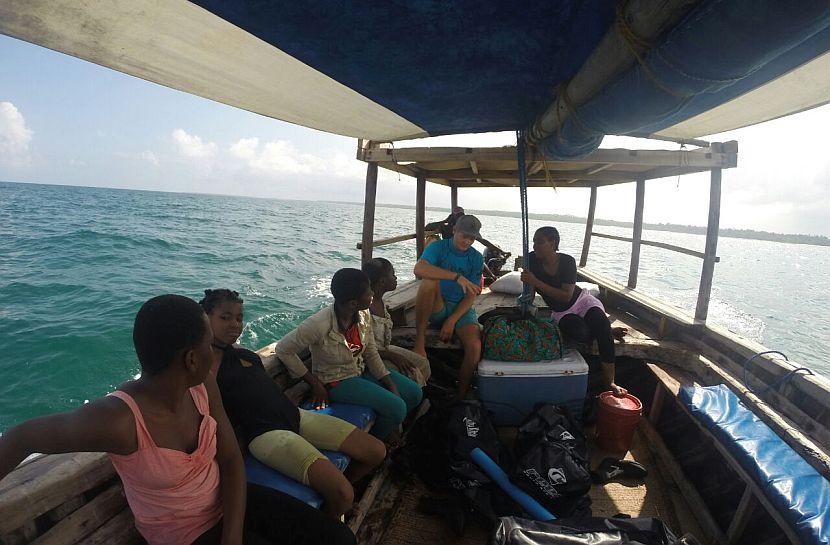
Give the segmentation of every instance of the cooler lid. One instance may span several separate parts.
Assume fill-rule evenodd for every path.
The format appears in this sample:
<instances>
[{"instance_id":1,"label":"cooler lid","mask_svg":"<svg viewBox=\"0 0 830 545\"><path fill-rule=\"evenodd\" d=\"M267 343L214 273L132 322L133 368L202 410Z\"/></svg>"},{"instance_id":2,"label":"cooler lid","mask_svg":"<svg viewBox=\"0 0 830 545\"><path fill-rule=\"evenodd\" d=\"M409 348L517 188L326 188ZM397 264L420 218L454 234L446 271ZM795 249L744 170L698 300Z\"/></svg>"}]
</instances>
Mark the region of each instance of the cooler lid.
<instances>
[{"instance_id":1,"label":"cooler lid","mask_svg":"<svg viewBox=\"0 0 830 545\"><path fill-rule=\"evenodd\" d=\"M588 374L588 366L581 354L577 350L568 349L561 360L551 360L535 362L507 362L483 359L479 364L478 369L479 376L535 376L544 377Z\"/></svg>"}]
</instances>

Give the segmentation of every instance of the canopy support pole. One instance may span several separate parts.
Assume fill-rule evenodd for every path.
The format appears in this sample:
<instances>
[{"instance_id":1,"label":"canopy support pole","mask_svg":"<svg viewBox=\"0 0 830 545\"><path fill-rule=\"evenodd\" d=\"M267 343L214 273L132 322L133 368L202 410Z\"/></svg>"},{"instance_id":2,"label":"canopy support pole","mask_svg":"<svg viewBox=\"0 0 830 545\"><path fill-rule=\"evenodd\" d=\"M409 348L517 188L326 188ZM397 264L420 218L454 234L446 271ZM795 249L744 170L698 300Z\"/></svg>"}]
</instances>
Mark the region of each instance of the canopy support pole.
<instances>
[{"instance_id":1,"label":"canopy support pole","mask_svg":"<svg viewBox=\"0 0 830 545\"><path fill-rule=\"evenodd\" d=\"M581 255L579 264L580 268L586 266L593 228L597 196L597 186L593 185L591 188L589 206Z\"/></svg>"},{"instance_id":2,"label":"canopy support pole","mask_svg":"<svg viewBox=\"0 0 830 545\"><path fill-rule=\"evenodd\" d=\"M416 190L416 255L419 260L424 250L425 244L425 200L426 178L423 174L419 174L416 180L417 185Z\"/></svg>"},{"instance_id":3,"label":"canopy support pole","mask_svg":"<svg viewBox=\"0 0 830 545\"><path fill-rule=\"evenodd\" d=\"M710 196L705 251L705 255L702 268L695 318L697 320L706 321L708 313L716 257L719 227L721 196L722 168L711 169Z\"/></svg>"},{"instance_id":4,"label":"canopy support pole","mask_svg":"<svg viewBox=\"0 0 830 545\"><path fill-rule=\"evenodd\" d=\"M366 183L364 205L364 213L362 239L361 261L363 265L372 259L374 231L378 170L378 164L373 162L367 164Z\"/></svg>"},{"instance_id":5,"label":"canopy support pole","mask_svg":"<svg viewBox=\"0 0 830 545\"><path fill-rule=\"evenodd\" d=\"M639 266L640 255L643 225L644 199L645 187L645 179L637 179L636 186L636 191L635 212L633 228L631 259L627 287L631 289L636 289Z\"/></svg>"},{"instance_id":6,"label":"canopy support pole","mask_svg":"<svg viewBox=\"0 0 830 545\"><path fill-rule=\"evenodd\" d=\"M458 189L456 185L452 185L451 188L451 213L458 205Z\"/></svg>"}]
</instances>

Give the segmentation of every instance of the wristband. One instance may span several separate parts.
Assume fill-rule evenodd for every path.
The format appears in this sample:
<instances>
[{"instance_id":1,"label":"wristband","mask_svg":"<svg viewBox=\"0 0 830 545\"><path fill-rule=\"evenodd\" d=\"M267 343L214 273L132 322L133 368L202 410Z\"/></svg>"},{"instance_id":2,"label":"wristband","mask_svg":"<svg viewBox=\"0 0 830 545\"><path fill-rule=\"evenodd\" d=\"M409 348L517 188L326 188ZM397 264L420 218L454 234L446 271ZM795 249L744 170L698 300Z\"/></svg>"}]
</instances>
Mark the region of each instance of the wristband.
<instances>
[{"instance_id":1,"label":"wristband","mask_svg":"<svg viewBox=\"0 0 830 545\"><path fill-rule=\"evenodd\" d=\"M457 282L461 276L461 273L457 273L454 279L454 282Z\"/></svg>"}]
</instances>

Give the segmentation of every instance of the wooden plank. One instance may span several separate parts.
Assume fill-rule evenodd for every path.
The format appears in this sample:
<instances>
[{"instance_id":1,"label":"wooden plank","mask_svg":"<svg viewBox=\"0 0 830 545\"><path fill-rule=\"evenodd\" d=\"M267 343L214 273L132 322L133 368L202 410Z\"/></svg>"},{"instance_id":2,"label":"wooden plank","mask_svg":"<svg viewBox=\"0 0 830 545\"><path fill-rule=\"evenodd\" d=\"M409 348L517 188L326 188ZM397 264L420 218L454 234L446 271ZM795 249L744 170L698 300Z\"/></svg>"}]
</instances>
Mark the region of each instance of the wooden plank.
<instances>
[{"instance_id":1,"label":"wooden plank","mask_svg":"<svg viewBox=\"0 0 830 545\"><path fill-rule=\"evenodd\" d=\"M372 247L377 247L414 239L417 237L417 233L411 233L407 234L375 240L371 242ZM363 243L359 241L356 245L356 249L363 249Z\"/></svg>"},{"instance_id":2,"label":"wooden plank","mask_svg":"<svg viewBox=\"0 0 830 545\"><path fill-rule=\"evenodd\" d=\"M367 486L360 500L352 511L351 518L348 523L349 529L356 534L365 519L367 514L372 510L374 503L390 472L390 460L386 459L380 471L376 472Z\"/></svg>"},{"instance_id":3,"label":"wooden plank","mask_svg":"<svg viewBox=\"0 0 830 545\"><path fill-rule=\"evenodd\" d=\"M425 244L425 203L426 179L423 175L419 175L416 181L416 216L415 220L416 228L416 259L419 259L424 250Z\"/></svg>"},{"instance_id":4,"label":"wooden plank","mask_svg":"<svg viewBox=\"0 0 830 545\"><path fill-rule=\"evenodd\" d=\"M753 513L758 502L751 488L748 485L745 489L733 518L727 530L727 537L729 545L734 545L739 542L742 534Z\"/></svg>"},{"instance_id":5,"label":"wooden plank","mask_svg":"<svg viewBox=\"0 0 830 545\"><path fill-rule=\"evenodd\" d=\"M663 408L666 395L665 389L661 384L657 384L653 396L651 405L648 416L649 421L656 426Z\"/></svg>"},{"instance_id":6,"label":"wooden plank","mask_svg":"<svg viewBox=\"0 0 830 545\"><path fill-rule=\"evenodd\" d=\"M390 312L398 310L402 308L407 308L414 305L414 302L420 283L417 279L401 285L393 292L386 294L384 301Z\"/></svg>"},{"instance_id":7,"label":"wooden plank","mask_svg":"<svg viewBox=\"0 0 830 545\"><path fill-rule=\"evenodd\" d=\"M628 282L627 286L632 289L636 288L639 265L641 238L642 239L644 205L645 183L645 179L638 179L636 187L635 212L634 218L632 246Z\"/></svg>"},{"instance_id":8,"label":"wooden plank","mask_svg":"<svg viewBox=\"0 0 830 545\"><path fill-rule=\"evenodd\" d=\"M700 258L704 258L707 256L702 252L701 252L670 244L654 241L645 240L641 239L640 244L643 245L656 247L673 251ZM634 238L607 234L597 232L593 232L592 235L597 237L626 242L633 242ZM719 262L719 257L715 257L715 262Z\"/></svg>"},{"instance_id":9,"label":"wooden plank","mask_svg":"<svg viewBox=\"0 0 830 545\"><path fill-rule=\"evenodd\" d=\"M705 502L696 489L688 480L661 437L648 420L640 420L639 430L647 437L646 443L661 471L669 477L681 491L695 518L710 540L722 545L727 544L727 538L714 518Z\"/></svg>"},{"instance_id":10,"label":"wooden plank","mask_svg":"<svg viewBox=\"0 0 830 545\"><path fill-rule=\"evenodd\" d=\"M610 163L607 169L588 169L572 170L554 169L528 176L528 182L554 182L558 184L570 185L578 181L615 182L634 182L639 178L650 179L650 174L657 172L657 169L645 170L613 170ZM422 165L428 178L440 177L452 180L456 182L469 182L470 186L479 187L485 179L515 185L518 179L518 171L514 165L509 168L500 169L492 168L484 170L480 169L476 172L469 168L439 170L431 167L430 163L426 163ZM706 170L702 167L679 167L675 166L670 168L672 173L687 173ZM385 162L379 164L385 167Z\"/></svg>"},{"instance_id":11,"label":"wooden plank","mask_svg":"<svg viewBox=\"0 0 830 545\"><path fill-rule=\"evenodd\" d=\"M722 169L716 168L711 170L710 194L705 253L702 269L695 316L697 320L705 321L708 313L718 240L721 194Z\"/></svg>"},{"instance_id":12,"label":"wooden plank","mask_svg":"<svg viewBox=\"0 0 830 545\"><path fill-rule=\"evenodd\" d=\"M607 292L612 294L616 297L623 298L680 324L691 325L695 323L692 317L681 310L661 302L640 292L630 290L621 284L582 267L577 274L586 281L594 283L600 286Z\"/></svg>"},{"instance_id":13,"label":"wooden plank","mask_svg":"<svg viewBox=\"0 0 830 545\"><path fill-rule=\"evenodd\" d=\"M71 454L51 455L14 471L0 482L0 535L7 534L33 519L60 505L75 496L107 481L115 476L115 471L107 456L102 453L75 453Z\"/></svg>"},{"instance_id":14,"label":"wooden plank","mask_svg":"<svg viewBox=\"0 0 830 545\"><path fill-rule=\"evenodd\" d=\"M83 494L76 495L47 513L48 519L53 523L57 523L65 518L88 502Z\"/></svg>"},{"instance_id":15,"label":"wooden plank","mask_svg":"<svg viewBox=\"0 0 830 545\"><path fill-rule=\"evenodd\" d=\"M97 496L91 501L62 520L33 542L32 545L62 545L76 542L86 537L106 522L126 508L127 505L120 480Z\"/></svg>"},{"instance_id":16,"label":"wooden plank","mask_svg":"<svg viewBox=\"0 0 830 545\"><path fill-rule=\"evenodd\" d=\"M378 166L376 163L369 163L367 166L366 183L364 205L364 213L362 237L361 263L365 263L372 259L372 251L374 228L376 196L377 190Z\"/></svg>"},{"instance_id":17,"label":"wooden plank","mask_svg":"<svg viewBox=\"0 0 830 545\"><path fill-rule=\"evenodd\" d=\"M669 166L686 165L693 167L728 168L736 163L736 153L705 150L680 151L669 150L599 149L584 157L575 159L569 159L566 163L577 164L589 164L589 169L598 163L610 163L618 165ZM507 162L516 161L516 149L514 145L494 148L432 147L410 148L378 148L365 150L364 160L368 162L404 162L427 163L431 161L457 161L465 163L472 161L482 162L501 161ZM528 152L527 162L538 161L544 159L539 152ZM553 168L555 161L546 162Z\"/></svg>"},{"instance_id":18,"label":"wooden plank","mask_svg":"<svg viewBox=\"0 0 830 545\"><path fill-rule=\"evenodd\" d=\"M579 264L580 268L585 266L588 258L592 232L593 228L597 197L597 187L593 186L590 190L590 196L589 205L582 250Z\"/></svg>"},{"instance_id":19,"label":"wooden plank","mask_svg":"<svg viewBox=\"0 0 830 545\"><path fill-rule=\"evenodd\" d=\"M114 544L123 545L132 545L144 542L135 527L133 515L129 509L125 509L105 523L98 529L86 538L78 542L78 545L110 545Z\"/></svg>"},{"instance_id":20,"label":"wooden plank","mask_svg":"<svg viewBox=\"0 0 830 545\"><path fill-rule=\"evenodd\" d=\"M450 186L451 192L451 210L458 206L458 186L454 184Z\"/></svg>"}]
</instances>

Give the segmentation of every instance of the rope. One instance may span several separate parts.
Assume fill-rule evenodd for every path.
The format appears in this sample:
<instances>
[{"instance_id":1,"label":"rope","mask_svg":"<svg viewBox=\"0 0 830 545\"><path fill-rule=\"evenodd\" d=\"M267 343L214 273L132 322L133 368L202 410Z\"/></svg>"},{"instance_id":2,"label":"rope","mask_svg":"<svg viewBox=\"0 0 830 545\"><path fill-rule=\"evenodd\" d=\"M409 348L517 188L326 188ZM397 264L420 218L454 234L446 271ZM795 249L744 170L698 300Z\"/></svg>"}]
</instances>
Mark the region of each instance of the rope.
<instances>
[{"instance_id":1,"label":"rope","mask_svg":"<svg viewBox=\"0 0 830 545\"><path fill-rule=\"evenodd\" d=\"M758 353L747 359L743 365L743 383L747 390L756 395L763 395L772 389L784 384L793 378L799 371L805 371L809 376L814 374L808 367L797 367L771 383L759 393L754 391L749 385L747 379L748 364L760 356L771 354L777 354L783 357L786 362L789 362L788 357L782 352L775 350L771 350Z\"/></svg>"},{"instance_id":2,"label":"rope","mask_svg":"<svg viewBox=\"0 0 830 545\"><path fill-rule=\"evenodd\" d=\"M517 155L522 223L523 263L525 269L529 261L529 214L528 210L526 152L525 130L520 130L516 132L517 146ZM520 299L520 307L522 316L527 316L530 304L529 299L531 288L527 283L523 283L523 294Z\"/></svg>"},{"instance_id":3,"label":"rope","mask_svg":"<svg viewBox=\"0 0 830 545\"><path fill-rule=\"evenodd\" d=\"M616 12L616 22L618 30L625 44L642 69L645 74L659 89L676 98L686 98L686 96L672 89L658 79L654 73L646 64L641 52L647 52L653 47L652 43L636 34L627 21L624 12L629 0L618 2Z\"/></svg>"}]
</instances>

